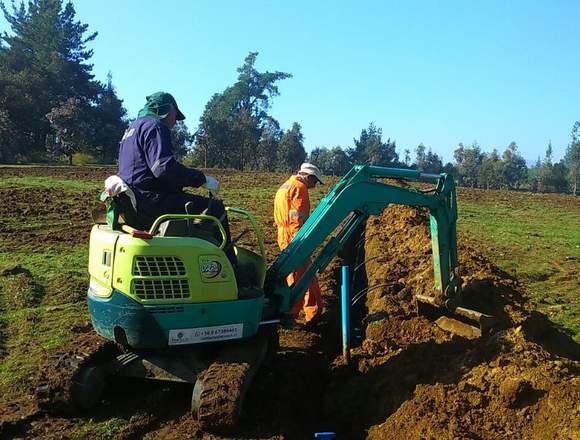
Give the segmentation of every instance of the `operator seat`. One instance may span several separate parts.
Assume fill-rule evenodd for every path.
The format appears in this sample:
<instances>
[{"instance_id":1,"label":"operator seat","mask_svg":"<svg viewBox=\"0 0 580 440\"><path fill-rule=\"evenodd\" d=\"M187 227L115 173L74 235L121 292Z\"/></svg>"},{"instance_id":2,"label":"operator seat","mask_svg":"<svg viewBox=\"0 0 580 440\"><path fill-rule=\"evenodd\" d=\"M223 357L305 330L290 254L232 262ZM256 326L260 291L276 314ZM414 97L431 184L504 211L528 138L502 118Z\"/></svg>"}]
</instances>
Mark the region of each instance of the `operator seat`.
<instances>
[{"instance_id":1,"label":"operator seat","mask_svg":"<svg viewBox=\"0 0 580 440\"><path fill-rule=\"evenodd\" d=\"M160 224L157 235L164 237L193 237L202 239L210 242L216 245L220 245L214 236L212 236L211 229L213 223L202 222L200 223L185 219L172 219L164 221ZM134 228L142 230L149 230L156 219L136 211L130 198L124 192L115 197L119 212L125 221L125 223Z\"/></svg>"}]
</instances>

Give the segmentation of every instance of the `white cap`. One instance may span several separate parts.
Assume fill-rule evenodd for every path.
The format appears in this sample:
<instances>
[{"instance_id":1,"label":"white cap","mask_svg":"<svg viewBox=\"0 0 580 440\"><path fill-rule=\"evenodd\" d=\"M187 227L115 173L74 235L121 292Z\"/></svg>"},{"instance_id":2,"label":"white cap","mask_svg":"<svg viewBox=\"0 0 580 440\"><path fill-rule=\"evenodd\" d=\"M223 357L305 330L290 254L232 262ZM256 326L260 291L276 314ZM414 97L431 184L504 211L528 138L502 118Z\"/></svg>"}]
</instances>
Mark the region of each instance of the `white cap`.
<instances>
[{"instance_id":1,"label":"white cap","mask_svg":"<svg viewBox=\"0 0 580 440\"><path fill-rule=\"evenodd\" d=\"M323 184L322 178L322 174L318 167L310 163L303 163L300 168L299 173L301 174L310 175L314 175L321 184Z\"/></svg>"}]
</instances>

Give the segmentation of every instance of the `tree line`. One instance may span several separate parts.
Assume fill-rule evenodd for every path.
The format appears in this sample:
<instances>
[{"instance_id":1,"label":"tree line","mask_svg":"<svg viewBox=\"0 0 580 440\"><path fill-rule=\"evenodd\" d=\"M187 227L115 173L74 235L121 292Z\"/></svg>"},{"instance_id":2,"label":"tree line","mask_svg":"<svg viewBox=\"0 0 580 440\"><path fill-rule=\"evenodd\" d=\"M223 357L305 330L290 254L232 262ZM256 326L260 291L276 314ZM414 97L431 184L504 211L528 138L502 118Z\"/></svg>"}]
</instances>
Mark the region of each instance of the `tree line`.
<instances>
[{"instance_id":1,"label":"tree line","mask_svg":"<svg viewBox=\"0 0 580 440\"><path fill-rule=\"evenodd\" d=\"M397 154L395 142L388 139L385 143L382 139L382 131L372 123L362 131L358 139L353 139L354 147L345 149L340 147L313 149L308 158L319 166L325 174L343 175L354 163L360 163L407 168L429 173L445 172L454 175L458 185L474 188L490 189L525 190L545 192L571 192L578 195L578 184L580 168L580 122L576 122L573 127L570 141L564 158L558 162L553 161L552 146L548 144L544 158L539 158L534 165L528 167L515 142L511 142L501 154L497 149L485 153L477 142L467 146L460 142L454 153L452 162L444 163L441 157L421 143L412 152L408 149L404 149L402 158Z\"/></svg>"},{"instance_id":2,"label":"tree line","mask_svg":"<svg viewBox=\"0 0 580 440\"><path fill-rule=\"evenodd\" d=\"M185 158L188 163L197 166L269 171L280 170L288 171L295 170L305 159L319 166L326 175L343 175L354 163L409 168L425 172L446 172L454 175L459 185L475 188L516 190L521 189L546 192L566 192L570 190L577 195L580 163L580 121L574 124L565 158L555 164L552 159L552 148L549 144L545 158L529 168L514 141L500 154L496 148L487 154L476 142L466 147L462 142L454 152L453 161L444 164L442 158L421 143L414 150L414 158L409 149L404 149L402 158L398 155L396 142L390 138L384 140L382 130L372 122L362 130L358 138L353 138L353 147L316 147L308 155L304 148L304 140L300 124L295 121L287 131L282 130L278 121L268 114L272 98L280 94L276 82L292 77L288 72L258 72L254 66L258 53L252 51L238 70L238 78L235 84L214 95L207 104L201 117L199 127L189 139L191 149Z\"/></svg>"},{"instance_id":3,"label":"tree line","mask_svg":"<svg viewBox=\"0 0 580 440\"><path fill-rule=\"evenodd\" d=\"M458 184L475 188L516 189L550 192L578 191L578 177L580 165L580 121L574 124L565 158L558 162L553 161L551 144L547 148L546 155L529 168L514 141L500 153L497 149L486 152L475 142L470 145L459 144L453 154L453 162L443 163L442 157L421 143L412 150L404 148L400 157L395 140L383 138L382 129L371 122L349 146L316 147L307 155L301 126L297 121L285 130L269 112L272 100L279 95L278 83L293 76L285 72L259 72L255 66L258 52L250 52L237 70L238 76L236 82L221 92L213 95L206 105L196 130L192 134L184 123L180 123L171 131L176 155L191 166L230 168L241 170L294 171L305 159L317 164L325 174L342 175L355 163L411 168L426 172L446 172L454 174ZM8 9L2 0L0 6L12 30L0 35L0 163L23 162L53 162L64 158L71 164L75 157L84 157L94 162L113 163L118 156L118 142L130 120L109 74L105 83L95 80L90 62L93 52L86 46L97 37L97 33L88 33L88 25L76 20L73 3L60 0L33 0Z\"/></svg>"}]
</instances>

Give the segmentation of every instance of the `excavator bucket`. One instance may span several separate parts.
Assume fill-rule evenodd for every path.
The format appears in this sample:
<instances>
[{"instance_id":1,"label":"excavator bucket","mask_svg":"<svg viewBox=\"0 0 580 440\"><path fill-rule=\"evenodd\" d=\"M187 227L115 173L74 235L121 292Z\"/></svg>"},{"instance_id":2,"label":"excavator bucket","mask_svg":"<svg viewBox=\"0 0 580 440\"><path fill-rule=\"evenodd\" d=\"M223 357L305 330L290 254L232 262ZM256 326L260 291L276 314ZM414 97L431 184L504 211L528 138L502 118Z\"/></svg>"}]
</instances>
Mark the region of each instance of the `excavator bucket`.
<instances>
[{"instance_id":1,"label":"excavator bucket","mask_svg":"<svg viewBox=\"0 0 580 440\"><path fill-rule=\"evenodd\" d=\"M457 335L470 339L476 339L488 334L490 329L496 324L496 317L463 307L452 307L439 304L434 297L423 295L416 295L417 314L433 319L437 325L444 330Z\"/></svg>"}]
</instances>

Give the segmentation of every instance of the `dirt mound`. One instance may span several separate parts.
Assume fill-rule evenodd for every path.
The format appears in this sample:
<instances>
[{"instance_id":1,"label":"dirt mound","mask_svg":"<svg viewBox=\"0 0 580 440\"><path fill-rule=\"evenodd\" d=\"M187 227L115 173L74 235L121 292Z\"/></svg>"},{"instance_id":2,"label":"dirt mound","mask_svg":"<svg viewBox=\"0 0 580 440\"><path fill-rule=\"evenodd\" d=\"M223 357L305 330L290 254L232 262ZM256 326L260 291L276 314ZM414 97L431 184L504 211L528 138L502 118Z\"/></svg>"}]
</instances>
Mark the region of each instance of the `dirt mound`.
<instances>
[{"instance_id":1,"label":"dirt mound","mask_svg":"<svg viewBox=\"0 0 580 440\"><path fill-rule=\"evenodd\" d=\"M428 211L421 209L415 209L399 206L390 206L382 216L373 218L369 221L365 246L367 275L369 287L367 301L368 313L385 312L391 317L410 318L415 310L413 295L420 294L430 296L435 296L429 221ZM462 285L465 305L485 313L491 314L499 318L501 326L505 328L513 326L522 321L532 307L519 291L517 281L508 274L496 267L476 249L460 243L458 249L460 264L459 274L463 281ZM419 332L424 334L424 326L418 325Z\"/></svg>"},{"instance_id":2,"label":"dirt mound","mask_svg":"<svg viewBox=\"0 0 580 440\"><path fill-rule=\"evenodd\" d=\"M444 332L427 319L415 315L414 294L433 295L433 274L428 214L423 210L394 206L368 222L365 249L368 286L365 340L361 347L355 349L352 366L337 366L327 394L327 410L342 422L339 432L347 438L361 438L366 430L371 439L411 438L578 438L580 431L579 419L580 383L577 377L580 367L580 349L572 340L554 328L543 314L529 312L531 306L520 292L517 281L494 266L474 248L461 244L459 251L466 306L497 316L500 324L490 336L477 340L467 340Z\"/></svg>"},{"instance_id":3,"label":"dirt mound","mask_svg":"<svg viewBox=\"0 0 580 440\"><path fill-rule=\"evenodd\" d=\"M579 373L578 363L553 356L528 340L519 328L499 333L479 346L467 346L465 353L458 349L452 357L447 358L450 377L439 376L427 381L419 380L407 399L383 422L369 429L369 438L398 438L403 433L410 438L576 438L580 433L580 424L572 422L579 419L577 405L580 400L580 380L575 376ZM425 356L422 361L429 367L433 364L431 356ZM417 370L416 366L410 364L408 370ZM435 370L444 371L440 364ZM437 357L436 350L430 354Z\"/></svg>"}]
</instances>

